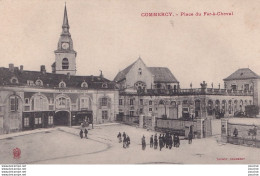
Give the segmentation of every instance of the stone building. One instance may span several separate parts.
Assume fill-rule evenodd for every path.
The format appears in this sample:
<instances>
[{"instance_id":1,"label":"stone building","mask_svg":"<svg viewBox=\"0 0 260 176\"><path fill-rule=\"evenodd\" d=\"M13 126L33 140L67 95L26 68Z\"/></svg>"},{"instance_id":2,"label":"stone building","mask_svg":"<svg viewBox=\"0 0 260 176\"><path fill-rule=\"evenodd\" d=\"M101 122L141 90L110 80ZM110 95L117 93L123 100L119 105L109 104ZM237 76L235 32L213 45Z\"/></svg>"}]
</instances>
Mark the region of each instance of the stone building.
<instances>
[{"instance_id":1,"label":"stone building","mask_svg":"<svg viewBox=\"0 0 260 176\"><path fill-rule=\"evenodd\" d=\"M257 87L260 87L260 76L258 75L248 68L242 68L240 69L239 69L226 78L224 80L224 84L226 89L230 89L234 92L245 92L243 93L252 92L253 94L253 104L259 106L260 104L260 88Z\"/></svg>"},{"instance_id":2,"label":"stone building","mask_svg":"<svg viewBox=\"0 0 260 176\"><path fill-rule=\"evenodd\" d=\"M141 114L148 116L152 116L176 119L181 118L219 118L225 116L233 116L236 111L244 111L246 105L252 105L254 92L248 88L248 91L235 91L231 89L220 89L208 88L205 82L201 83L201 88L193 89L195 88L185 89L181 89L177 80L168 68L154 67L147 67L140 57L138 60L117 74L114 80L118 85L120 89L119 97L119 115L128 117L137 116Z\"/></svg>"},{"instance_id":3,"label":"stone building","mask_svg":"<svg viewBox=\"0 0 260 176\"><path fill-rule=\"evenodd\" d=\"M74 125L78 125L86 119L90 122L99 123L111 122L115 120L116 114L118 114L118 102L119 96L114 83L103 77L102 73L98 76L76 76L76 53L73 49L73 44L69 31L69 27L66 7L65 6L63 23L62 28L62 32L55 55L56 59L53 65L53 73L47 73L45 68L42 64L39 71L32 71L24 70L24 66L14 67L14 64L10 64L8 68L0 67L0 134L24 130L39 128L43 128L61 125L69 126Z\"/></svg>"}]
</instances>

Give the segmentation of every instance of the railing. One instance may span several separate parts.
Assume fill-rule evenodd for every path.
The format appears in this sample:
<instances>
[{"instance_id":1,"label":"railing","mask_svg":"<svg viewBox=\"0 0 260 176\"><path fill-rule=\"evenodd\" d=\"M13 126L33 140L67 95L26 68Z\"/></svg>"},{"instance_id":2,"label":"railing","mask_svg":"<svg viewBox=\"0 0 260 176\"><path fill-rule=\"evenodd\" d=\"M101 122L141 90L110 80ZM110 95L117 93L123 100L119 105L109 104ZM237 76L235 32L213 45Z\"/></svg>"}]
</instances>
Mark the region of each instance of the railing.
<instances>
[{"instance_id":1,"label":"railing","mask_svg":"<svg viewBox=\"0 0 260 176\"><path fill-rule=\"evenodd\" d=\"M255 147L260 148L260 141L256 139L251 139L247 138L237 137L227 136L227 142L233 144L238 145L242 145Z\"/></svg>"},{"instance_id":2,"label":"railing","mask_svg":"<svg viewBox=\"0 0 260 176\"><path fill-rule=\"evenodd\" d=\"M126 92L123 90L121 90L119 91L120 95L131 95L150 96L156 96L156 95L161 96L165 96L184 95L220 95L239 96L252 96L253 94L253 92L252 91L242 90L236 90L220 89L208 88L202 89L204 88L191 88L189 89L148 89L141 91Z\"/></svg>"}]
</instances>

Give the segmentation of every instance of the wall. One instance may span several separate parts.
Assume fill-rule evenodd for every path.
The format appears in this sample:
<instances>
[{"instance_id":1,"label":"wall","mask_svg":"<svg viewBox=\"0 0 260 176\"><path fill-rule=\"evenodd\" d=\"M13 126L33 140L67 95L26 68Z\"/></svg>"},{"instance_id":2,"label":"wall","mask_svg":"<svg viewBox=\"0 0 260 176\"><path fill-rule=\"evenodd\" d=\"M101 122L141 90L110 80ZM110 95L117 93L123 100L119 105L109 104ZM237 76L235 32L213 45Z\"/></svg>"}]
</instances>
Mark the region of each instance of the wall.
<instances>
[{"instance_id":1,"label":"wall","mask_svg":"<svg viewBox=\"0 0 260 176\"><path fill-rule=\"evenodd\" d=\"M152 84L153 86L153 75L151 73L147 68L141 59L138 59L132 67L126 76L126 83L127 87L131 87L132 88L136 82L141 81L145 83L147 88L150 89ZM140 76L138 73L138 69L140 68L142 69L142 73Z\"/></svg>"}]
</instances>

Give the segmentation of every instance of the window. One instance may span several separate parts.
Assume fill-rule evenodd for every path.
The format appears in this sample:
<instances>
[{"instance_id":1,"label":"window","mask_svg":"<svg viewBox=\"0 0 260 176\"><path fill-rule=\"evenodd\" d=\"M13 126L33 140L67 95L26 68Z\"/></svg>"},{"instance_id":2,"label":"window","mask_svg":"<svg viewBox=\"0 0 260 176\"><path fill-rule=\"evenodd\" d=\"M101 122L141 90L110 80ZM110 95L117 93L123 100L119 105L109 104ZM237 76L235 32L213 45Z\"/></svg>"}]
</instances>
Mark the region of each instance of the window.
<instances>
[{"instance_id":1,"label":"window","mask_svg":"<svg viewBox=\"0 0 260 176\"><path fill-rule=\"evenodd\" d=\"M139 111L141 115L143 112L143 108L139 108L141 109Z\"/></svg>"},{"instance_id":2,"label":"window","mask_svg":"<svg viewBox=\"0 0 260 176\"><path fill-rule=\"evenodd\" d=\"M138 70L138 75L142 75L142 69L140 67Z\"/></svg>"},{"instance_id":3,"label":"window","mask_svg":"<svg viewBox=\"0 0 260 176\"><path fill-rule=\"evenodd\" d=\"M102 88L108 88L108 87L107 83L103 83L102 86Z\"/></svg>"},{"instance_id":4,"label":"window","mask_svg":"<svg viewBox=\"0 0 260 176\"><path fill-rule=\"evenodd\" d=\"M18 110L18 100L17 96L11 96L10 99L10 110L14 112Z\"/></svg>"},{"instance_id":5,"label":"window","mask_svg":"<svg viewBox=\"0 0 260 176\"><path fill-rule=\"evenodd\" d=\"M69 98L61 97L57 99L56 100L56 108L61 109L65 109L63 108L68 109L70 108L70 99Z\"/></svg>"},{"instance_id":6,"label":"window","mask_svg":"<svg viewBox=\"0 0 260 176\"><path fill-rule=\"evenodd\" d=\"M62 80L59 84L59 87L62 88L66 88L66 83L63 81Z\"/></svg>"},{"instance_id":7,"label":"window","mask_svg":"<svg viewBox=\"0 0 260 176\"><path fill-rule=\"evenodd\" d=\"M39 95L37 95L33 97L32 102L32 110L38 111L47 110L48 110L48 101L46 97Z\"/></svg>"},{"instance_id":8,"label":"window","mask_svg":"<svg viewBox=\"0 0 260 176\"><path fill-rule=\"evenodd\" d=\"M107 98L102 98L101 101L101 106L107 106L108 103Z\"/></svg>"},{"instance_id":9,"label":"window","mask_svg":"<svg viewBox=\"0 0 260 176\"><path fill-rule=\"evenodd\" d=\"M237 90L237 86L235 85L231 85L231 89L234 91L235 90Z\"/></svg>"},{"instance_id":10,"label":"window","mask_svg":"<svg viewBox=\"0 0 260 176\"><path fill-rule=\"evenodd\" d=\"M49 99L49 104L54 104L54 99L52 98Z\"/></svg>"},{"instance_id":11,"label":"window","mask_svg":"<svg viewBox=\"0 0 260 176\"><path fill-rule=\"evenodd\" d=\"M36 86L43 86L43 84L42 80L38 79L37 79L35 83Z\"/></svg>"},{"instance_id":12,"label":"window","mask_svg":"<svg viewBox=\"0 0 260 176\"><path fill-rule=\"evenodd\" d=\"M140 99L140 105L143 105L143 99Z\"/></svg>"},{"instance_id":13,"label":"window","mask_svg":"<svg viewBox=\"0 0 260 176\"><path fill-rule=\"evenodd\" d=\"M67 58L64 58L62 61L62 69L68 69L69 67L69 62Z\"/></svg>"},{"instance_id":14,"label":"window","mask_svg":"<svg viewBox=\"0 0 260 176\"><path fill-rule=\"evenodd\" d=\"M34 85L34 81L30 80L27 80L27 85L30 86L34 86L35 84Z\"/></svg>"},{"instance_id":15,"label":"window","mask_svg":"<svg viewBox=\"0 0 260 176\"><path fill-rule=\"evenodd\" d=\"M18 84L19 83L17 78L16 77L12 77L10 80L11 83L14 84Z\"/></svg>"},{"instance_id":16,"label":"window","mask_svg":"<svg viewBox=\"0 0 260 176\"><path fill-rule=\"evenodd\" d=\"M249 84L245 84L244 87L244 89L245 91L249 91Z\"/></svg>"},{"instance_id":17,"label":"window","mask_svg":"<svg viewBox=\"0 0 260 176\"><path fill-rule=\"evenodd\" d=\"M119 99L119 105L123 105L123 100L121 99Z\"/></svg>"},{"instance_id":18,"label":"window","mask_svg":"<svg viewBox=\"0 0 260 176\"><path fill-rule=\"evenodd\" d=\"M102 111L102 119L107 120L108 118L108 111Z\"/></svg>"},{"instance_id":19,"label":"window","mask_svg":"<svg viewBox=\"0 0 260 176\"><path fill-rule=\"evenodd\" d=\"M29 117L25 117L24 120L24 127L29 127Z\"/></svg>"},{"instance_id":20,"label":"window","mask_svg":"<svg viewBox=\"0 0 260 176\"><path fill-rule=\"evenodd\" d=\"M89 101L88 97L84 97L80 99L80 108L83 109L88 109L89 107Z\"/></svg>"},{"instance_id":21,"label":"window","mask_svg":"<svg viewBox=\"0 0 260 176\"><path fill-rule=\"evenodd\" d=\"M152 112L154 110L151 108L149 108L149 112Z\"/></svg>"},{"instance_id":22,"label":"window","mask_svg":"<svg viewBox=\"0 0 260 176\"><path fill-rule=\"evenodd\" d=\"M84 81L81 85L82 88L88 88L88 84Z\"/></svg>"},{"instance_id":23,"label":"window","mask_svg":"<svg viewBox=\"0 0 260 176\"><path fill-rule=\"evenodd\" d=\"M130 105L134 105L134 103L133 99L130 99Z\"/></svg>"},{"instance_id":24,"label":"window","mask_svg":"<svg viewBox=\"0 0 260 176\"><path fill-rule=\"evenodd\" d=\"M35 125L41 124L42 122L41 117L35 117Z\"/></svg>"},{"instance_id":25,"label":"window","mask_svg":"<svg viewBox=\"0 0 260 176\"><path fill-rule=\"evenodd\" d=\"M149 105L152 105L152 100L150 100L149 103Z\"/></svg>"},{"instance_id":26,"label":"window","mask_svg":"<svg viewBox=\"0 0 260 176\"><path fill-rule=\"evenodd\" d=\"M29 104L29 98L25 98L25 104Z\"/></svg>"},{"instance_id":27,"label":"window","mask_svg":"<svg viewBox=\"0 0 260 176\"><path fill-rule=\"evenodd\" d=\"M48 116L48 124L51 125L53 124L53 116Z\"/></svg>"},{"instance_id":28,"label":"window","mask_svg":"<svg viewBox=\"0 0 260 176\"><path fill-rule=\"evenodd\" d=\"M134 115L134 111L130 111L130 117L133 117Z\"/></svg>"}]
</instances>

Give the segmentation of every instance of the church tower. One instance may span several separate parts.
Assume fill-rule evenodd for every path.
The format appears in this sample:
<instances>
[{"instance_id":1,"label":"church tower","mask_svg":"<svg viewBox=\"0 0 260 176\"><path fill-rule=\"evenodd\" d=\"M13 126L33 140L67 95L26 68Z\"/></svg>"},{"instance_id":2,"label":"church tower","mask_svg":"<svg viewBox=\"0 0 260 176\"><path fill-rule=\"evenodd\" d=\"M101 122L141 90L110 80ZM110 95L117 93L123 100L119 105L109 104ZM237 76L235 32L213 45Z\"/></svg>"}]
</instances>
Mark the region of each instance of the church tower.
<instances>
[{"instance_id":1,"label":"church tower","mask_svg":"<svg viewBox=\"0 0 260 176\"><path fill-rule=\"evenodd\" d=\"M62 28L62 32L59 39L58 44L57 50L54 51L55 55L55 63L52 64L52 71L53 73L62 74L66 74L70 73L70 75L75 75L76 73L76 59L77 53L73 48L73 43L70 32L69 31L69 26L67 13L66 6L65 4L63 23Z\"/></svg>"}]
</instances>

